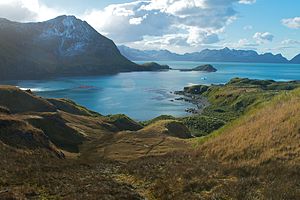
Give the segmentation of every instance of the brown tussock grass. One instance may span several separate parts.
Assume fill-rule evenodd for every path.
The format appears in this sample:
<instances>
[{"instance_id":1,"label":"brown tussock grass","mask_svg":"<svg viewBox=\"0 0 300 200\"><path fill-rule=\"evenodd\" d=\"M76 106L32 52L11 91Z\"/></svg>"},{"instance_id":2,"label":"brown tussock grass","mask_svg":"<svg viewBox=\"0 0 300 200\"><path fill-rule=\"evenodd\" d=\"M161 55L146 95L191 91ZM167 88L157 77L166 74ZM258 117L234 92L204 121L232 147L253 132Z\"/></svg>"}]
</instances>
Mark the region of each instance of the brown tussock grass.
<instances>
[{"instance_id":1,"label":"brown tussock grass","mask_svg":"<svg viewBox=\"0 0 300 200\"><path fill-rule=\"evenodd\" d=\"M210 156L216 157L224 161L240 162L255 164L263 163L277 160L278 161L290 162L299 164L300 158L300 145L299 141L300 137L300 93L299 90L288 94L283 94L278 97L272 102L259 109L254 110L237 121L221 130L221 134L213 139L207 141L200 149Z\"/></svg>"}]
</instances>

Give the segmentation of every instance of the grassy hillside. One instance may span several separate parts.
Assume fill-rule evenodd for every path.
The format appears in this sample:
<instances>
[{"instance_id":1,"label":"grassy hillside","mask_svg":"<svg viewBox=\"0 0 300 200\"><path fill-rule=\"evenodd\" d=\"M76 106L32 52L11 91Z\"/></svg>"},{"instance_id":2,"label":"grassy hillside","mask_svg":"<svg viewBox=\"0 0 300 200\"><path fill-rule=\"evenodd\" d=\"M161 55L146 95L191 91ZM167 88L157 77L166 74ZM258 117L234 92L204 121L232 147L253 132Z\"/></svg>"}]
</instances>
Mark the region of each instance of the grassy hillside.
<instances>
[{"instance_id":1,"label":"grassy hillside","mask_svg":"<svg viewBox=\"0 0 300 200\"><path fill-rule=\"evenodd\" d=\"M5 107L9 109L12 113L36 112L52 112L56 111L56 108L50 103L44 99L41 98L33 95L32 93L28 92L24 92L17 88L13 86L0 86L0 105Z\"/></svg>"},{"instance_id":2,"label":"grassy hillside","mask_svg":"<svg viewBox=\"0 0 300 200\"><path fill-rule=\"evenodd\" d=\"M300 163L300 147L299 143L300 135L300 125L299 121L300 117L300 89L287 93L285 92L277 96L270 102L265 103L254 108L244 116L213 134L221 135L205 143L202 149L205 149L207 154L217 157L223 160L234 162L238 160L240 164L243 161L249 164L257 164L266 163L274 161L298 163Z\"/></svg>"},{"instance_id":3,"label":"grassy hillside","mask_svg":"<svg viewBox=\"0 0 300 200\"><path fill-rule=\"evenodd\" d=\"M299 172L300 168L300 151L299 146L300 114L300 89L287 92L282 92L269 101L253 107L249 110L241 117L235 120L205 139L195 139L191 140L192 144L197 144L193 151L173 153L158 157L140 159L130 162L126 171L131 175L124 178L131 181L134 176L133 182L137 187L142 188L143 193L150 199L267 199L299 199L300 195L300 188L299 184L300 176Z\"/></svg>"},{"instance_id":4,"label":"grassy hillside","mask_svg":"<svg viewBox=\"0 0 300 200\"><path fill-rule=\"evenodd\" d=\"M242 199L257 200L272 199L276 200L300 198L300 148L299 144L300 126L300 90L297 82L283 83L242 79L236 79L223 86L212 86L202 93L211 100L211 105L205 109L203 114L190 118L176 119L171 116L163 116L141 124L123 115L105 116L95 113L68 100L54 99L44 99L16 88L6 86L0 87L0 111L0 199L151 199L179 199ZM186 124L199 125L198 130L209 130L207 137L193 138ZM24 99L14 107L11 101L20 97ZM224 122L221 128L210 126L220 121Z\"/></svg>"},{"instance_id":5,"label":"grassy hillside","mask_svg":"<svg viewBox=\"0 0 300 200\"><path fill-rule=\"evenodd\" d=\"M207 98L211 102L209 106L205 108L201 114L191 116L182 119L183 123L188 126L195 136L204 136L209 134L235 119L236 119L260 103L268 102L275 96L284 91L286 92L294 89L300 87L300 81L282 82L277 82L269 80L253 80L245 78L236 78L223 85L217 85L207 86L199 85L187 87L183 91L185 95L191 96L194 98L200 96Z\"/></svg>"}]
</instances>

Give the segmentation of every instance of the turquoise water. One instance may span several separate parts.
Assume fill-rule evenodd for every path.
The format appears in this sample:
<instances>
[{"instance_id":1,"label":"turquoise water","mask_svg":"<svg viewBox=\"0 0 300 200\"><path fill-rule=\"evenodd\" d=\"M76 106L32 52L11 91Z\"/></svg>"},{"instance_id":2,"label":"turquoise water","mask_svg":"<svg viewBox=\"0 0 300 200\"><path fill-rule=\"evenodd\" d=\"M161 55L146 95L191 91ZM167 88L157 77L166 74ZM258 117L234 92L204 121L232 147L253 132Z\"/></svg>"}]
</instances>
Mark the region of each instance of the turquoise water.
<instances>
[{"instance_id":1,"label":"turquoise water","mask_svg":"<svg viewBox=\"0 0 300 200\"><path fill-rule=\"evenodd\" d=\"M189 115L185 112L185 108L194 106L187 103L179 101L170 101L177 97L170 92L178 90L182 90L184 86L196 84L216 84L225 83L235 77L245 77L259 79L271 79L279 81L296 80L300 80L300 65L274 64L257 64L235 63L211 63L219 70L215 73L191 72L170 71L166 72L139 72L125 73L108 76L80 77L70 77L47 80L17 81L6 82L6 84L11 84L16 85L22 88L30 88L39 95L44 97L67 98L74 100L74 101L91 109L105 115L110 114L124 113L136 120L147 120L163 114L167 114L177 116L182 116ZM181 62L165 61L157 63L166 64L176 69L192 68L205 63L195 62Z\"/></svg>"}]
</instances>

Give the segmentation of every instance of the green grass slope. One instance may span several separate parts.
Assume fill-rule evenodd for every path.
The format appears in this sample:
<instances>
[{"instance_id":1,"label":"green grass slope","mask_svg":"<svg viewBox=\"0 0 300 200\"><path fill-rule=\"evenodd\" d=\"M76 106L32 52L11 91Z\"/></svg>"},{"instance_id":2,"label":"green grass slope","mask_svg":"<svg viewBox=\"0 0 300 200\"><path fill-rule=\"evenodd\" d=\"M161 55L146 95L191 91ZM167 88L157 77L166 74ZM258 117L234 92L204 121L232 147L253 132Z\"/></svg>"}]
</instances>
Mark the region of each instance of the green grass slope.
<instances>
[{"instance_id":1,"label":"green grass slope","mask_svg":"<svg viewBox=\"0 0 300 200\"><path fill-rule=\"evenodd\" d=\"M217 137L205 143L204 147L206 150L207 154L217 157L223 160L242 163L243 162L257 164L266 163L276 161L288 163L300 164L300 147L299 143L300 137L300 122L300 89L287 93L285 92L277 96L271 101L258 106L242 117L215 133Z\"/></svg>"},{"instance_id":2,"label":"green grass slope","mask_svg":"<svg viewBox=\"0 0 300 200\"><path fill-rule=\"evenodd\" d=\"M300 196L300 158L299 133L300 89L290 89L295 83L278 83L271 81L237 79L224 86L213 86L206 91L211 100L213 107L207 108L205 116L225 121L225 126L206 137L198 138L190 138L191 133L180 119L175 119L169 116L163 116L142 125L123 115L107 116L96 115L72 103L67 107L68 101L63 101L63 106L59 110L54 104L44 100L56 108L54 112L11 113L6 106L0 105L0 199L151 199L170 199L174 200L191 199L241 199L258 200L270 199L279 200L286 199L297 200ZM62 149L65 157L56 155ZM201 123L195 118L193 123ZM18 89L19 93L27 93ZM198 120L204 120L200 115ZM253 102L251 95L255 97Z\"/></svg>"},{"instance_id":3,"label":"green grass slope","mask_svg":"<svg viewBox=\"0 0 300 200\"><path fill-rule=\"evenodd\" d=\"M273 200L291 199L295 200L300 198L300 188L299 184L300 176L299 172L300 168L300 147L299 143L300 117L300 88L293 91L282 92L269 101L260 104L247 111L242 117L229 123L223 128L204 140L194 139L189 141L199 144L193 150L189 149L185 152L177 152L159 156L143 158L129 162L124 170L130 175L123 178L132 182L138 188L140 188L148 199L233 199L235 200L246 199L252 200L257 199L275 199Z\"/></svg>"},{"instance_id":4,"label":"green grass slope","mask_svg":"<svg viewBox=\"0 0 300 200\"><path fill-rule=\"evenodd\" d=\"M201 114L190 116L182 119L183 123L190 129L195 136L204 136L209 134L235 119L240 117L252 108L261 103L269 101L275 96L284 91L290 91L296 88L300 87L300 81L282 82L277 82L270 80L253 80L245 78L235 78L224 85L217 85L207 86L201 85L186 87L183 92L190 96L201 96L207 98L210 104L210 105L205 108Z\"/></svg>"}]
</instances>

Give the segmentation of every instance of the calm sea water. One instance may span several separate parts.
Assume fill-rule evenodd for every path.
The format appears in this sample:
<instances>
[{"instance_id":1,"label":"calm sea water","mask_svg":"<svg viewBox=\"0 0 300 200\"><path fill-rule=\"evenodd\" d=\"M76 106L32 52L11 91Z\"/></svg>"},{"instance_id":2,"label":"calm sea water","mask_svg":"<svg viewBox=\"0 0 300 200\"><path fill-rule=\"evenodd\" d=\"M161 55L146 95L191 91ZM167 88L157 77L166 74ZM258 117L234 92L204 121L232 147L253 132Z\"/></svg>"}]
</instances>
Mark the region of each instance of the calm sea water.
<instances>
[{"instance_id":1,"label":"calm sea water","mask_svg":"<svg viewBox=\"0 0 300 200\"><path fill-rule=\"evenodd\" d=\"M136 120L148 120L163 114L178 116L186 116L185 108L194 106L187 103L179 101L172 101L176 96L170 92L178 90L182 90L184 86L196 84L216 84L225 83L235 77L245 77L259 79L271 79L279 81L296 80L300 80L300 65L274 64L257 64L235 63L212 63L219 71L215 73L191 72L167 71L169 72L139 72L125 73L108 76L62 78L47 80L19 81L12 81L4 83L9 84L16 85L22 88L30 88L39 95L44 97L67 98L74 100L74 101L91 109L105 115L110 114L124 113ZM181 62L165 61L157 63L166 64L176 69L192 68L205 63L197 62Z\"/></svg>"}]
</instances>

